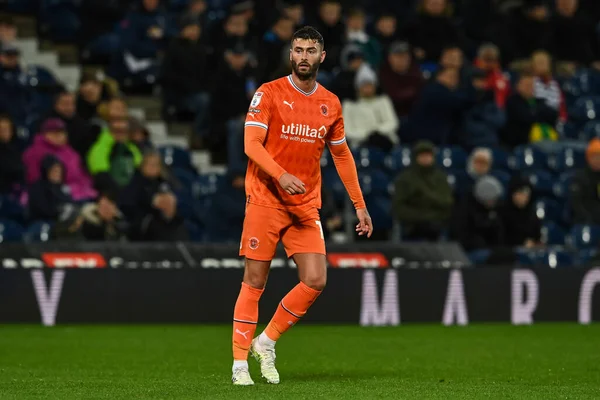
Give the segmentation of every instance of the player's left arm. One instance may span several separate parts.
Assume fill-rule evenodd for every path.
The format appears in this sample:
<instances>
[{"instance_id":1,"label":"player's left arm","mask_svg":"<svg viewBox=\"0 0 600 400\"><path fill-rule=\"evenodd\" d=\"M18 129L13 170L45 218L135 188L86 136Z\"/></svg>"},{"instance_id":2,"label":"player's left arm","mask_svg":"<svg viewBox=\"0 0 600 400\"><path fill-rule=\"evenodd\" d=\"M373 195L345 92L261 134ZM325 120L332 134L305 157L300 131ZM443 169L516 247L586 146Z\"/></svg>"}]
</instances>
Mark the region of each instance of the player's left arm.
<instances>
[{"instance_id":1,"label":"player's left arm","mask_svg":"<svg viewBox=\"0 0 600 400\"><path fill-rule=\"evenodd\" d=\"M373 225L364 200L360 186L355 162L351 151L347 143L344 131L344 127L343 118L340 111L338 118L334 124L329 136L328 145L337 171L356 210L357 217L359 221L355 229L359 235L366 235L370 237L373 231Z\"/></svg>"}]
</instances>

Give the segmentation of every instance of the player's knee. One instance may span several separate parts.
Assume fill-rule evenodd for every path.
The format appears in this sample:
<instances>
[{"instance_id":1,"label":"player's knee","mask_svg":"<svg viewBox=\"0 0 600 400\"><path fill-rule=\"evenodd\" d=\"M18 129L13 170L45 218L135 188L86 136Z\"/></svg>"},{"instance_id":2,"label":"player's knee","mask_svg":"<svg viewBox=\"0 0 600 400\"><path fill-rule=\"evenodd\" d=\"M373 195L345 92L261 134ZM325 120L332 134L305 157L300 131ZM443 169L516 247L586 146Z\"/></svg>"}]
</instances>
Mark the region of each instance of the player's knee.
<instances>
[{"instance_id":1,"label":"player's knee","mask_svg":"<svg viewBox=\"0 0 600 400\"><path fill-rule=\"evenodd\" d=\"M244 283L254 288L261 289L265 288L266 282L266 277L255 274L256 275L249 274L251 275L247 275L244 279Z\"/></svg>"},{"instance_id":2,"label":"player's knee","mask_svg":"<svg viewBox=\"0 0 600 400\"><path fill-rule=\"evenodd\" d=\"M321 291L325 288L326 284L326 279L327 281L326 275L319 274L315 274L313 275L309 275L305 276L303 280L302 280L304 284L311 288L315 290Z\"/></svg>"}]
</instances>

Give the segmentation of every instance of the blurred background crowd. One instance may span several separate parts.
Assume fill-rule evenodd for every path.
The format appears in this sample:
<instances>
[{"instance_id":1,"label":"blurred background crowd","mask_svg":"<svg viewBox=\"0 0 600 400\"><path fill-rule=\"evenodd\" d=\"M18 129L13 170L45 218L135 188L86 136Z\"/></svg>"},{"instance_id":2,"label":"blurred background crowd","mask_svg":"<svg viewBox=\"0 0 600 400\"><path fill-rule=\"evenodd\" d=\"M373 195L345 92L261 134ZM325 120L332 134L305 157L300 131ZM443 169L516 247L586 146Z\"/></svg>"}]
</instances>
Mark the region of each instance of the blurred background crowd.
<instances>
[{"instance_id":1,"label":"blurred background crowd","mask_svg":"<svg viewBox=\"0 0 600 400\"><path fill-rule=\"evenodd\" d=\"M355 154L361 182L375 224L376 240L409 241L458 240L476 262L507 261L569 263L592 257L600 234L600 2L591 0L9 0L0 21L0 212L2 240L191 240L211 243L238 242L244 214L244 176L247 160L243 152L243 123L250 98L261 83L289 74L289 41L295 29L309 23L324 35L327 56L317 79L341 99L348 140ZM35 16L35 35L40 41L76 48L77 65L98 67L81 75L77 88L66 88L47 66L30 64L20 53L18 19L24 15ZM323 157L323 226L331 240L352 241L353 213L327 151ZM165 122L189 126L186 146L157 146L145 122L131 114L130 98L160 98L160 116ZM209 152L213 165L223 165L222 174L199 170L192 160L193 151Z\"/></svg>"}]
</instances>

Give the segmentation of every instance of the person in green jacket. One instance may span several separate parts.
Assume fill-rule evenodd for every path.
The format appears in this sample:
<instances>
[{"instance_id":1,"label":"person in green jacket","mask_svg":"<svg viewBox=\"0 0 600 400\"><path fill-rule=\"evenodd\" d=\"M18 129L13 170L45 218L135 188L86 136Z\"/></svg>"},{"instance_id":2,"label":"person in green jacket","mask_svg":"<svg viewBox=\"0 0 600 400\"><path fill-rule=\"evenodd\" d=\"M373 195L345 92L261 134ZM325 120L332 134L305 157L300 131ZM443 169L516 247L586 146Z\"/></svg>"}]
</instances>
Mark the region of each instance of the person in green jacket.
<instances>
[{"instance_id":1,"label":"person in green jacket","mask_svg":"<svg viewBox=\"0 0 600 400\"><path fill-rule=\"evenodd\" d=\"M116 186L123 187L129 183L133 176L142 159L142 155L136 145L129 140L128 135L128 121L126 118L114 117L109 120L108 126L102 130L96 141L92 146L88 154L87 159L88 170L94 177L97 183L102 177L105 181L109 177Z\"/></svg>"},{"instance_id":2,"label":"person in green jacket","mask_svg":"<svg viewBox=\"0 0 600 400\"><path fill-rule=\"evenodd\" d=\"M452 190L447 181L447 176L440 168L435 165L434 154L435 149L433 143L426 141L420 141L413 147L412 165L399 174L395 183L395 192L393 200L393 211L396 218L401 224L403 238L409 240L419 240L434 241L438 240L449 222L452 212L454 200Z\"/></svg>"}]
</instances>

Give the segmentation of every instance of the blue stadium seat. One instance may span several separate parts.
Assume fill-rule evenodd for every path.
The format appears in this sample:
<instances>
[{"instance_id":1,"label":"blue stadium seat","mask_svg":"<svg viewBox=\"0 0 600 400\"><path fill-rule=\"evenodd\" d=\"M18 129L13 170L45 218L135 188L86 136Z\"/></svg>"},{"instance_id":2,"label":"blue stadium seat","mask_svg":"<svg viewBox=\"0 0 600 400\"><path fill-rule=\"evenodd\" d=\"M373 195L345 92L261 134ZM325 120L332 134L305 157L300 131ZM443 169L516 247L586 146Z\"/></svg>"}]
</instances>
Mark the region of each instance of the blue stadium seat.
<instances>
[{"instance_id":1,"label":"blue stadium seat","mask_svg":"<svg viewBox=\"0 0 600 400\"><path fill-rule=\"evenodd\" d=\"M322 155L320 163L321 164L321 168L334 167L333 159L331 154L329 150L325 148Z\"/></svg>"},{"instance_id":2,"label":"blue stadium seat","mask_svg":"<svg viewBox=\"0 0 600 400\"><path fill-rule=\"evenodd\" d=\"M215 194L224 183L227 179L225 175L213 173L209 174L200 174L195 181L194 186L193 193L196 198L205 196L209 196Z\"/></svg>"},{"instance_id":3,"label":"blue stadium seat","mask_svg":"<svg viewBox=\"0 0 600 400\"><path fill-rule=\"evenodd\" d=\"M452 170L447 172L447 181L453 191L455 195L459 196L459 197L466 193L470 186L470 180L466 171L462 170Z\"/></svg>"},{"instance_id":4,"label":"blue stadium seat","mask_svg":"<svg viewBox=\"0 0 600 400\"><path fill-rule=\"evenodd\" d=\"M176 178L182 189L192 192L195 188L194 187L195 183L197 183L197 176L192 172L187 169L179 168L171 168L172 175Z\"/></svg>"},{"instance_id":5,"label":"blue stadium seat","mask_svg":"<svg viewBox=\"0 0 600 400\"><path fill-rule=\"evenodd\" d=\"M504 150L500 148L491 148L493 160L492 167L495 170L507 170L509 167L509 154Z\"/></svg>"},{"instance_id":6,"label":"blue stadium seat","mask_svg":"<svg viewBox=\"0 0 600 400\"><path fill-rule=\"evenodd\" d=\"M391 206L391 200L389 196L372 194L374 195L366 195L365 197L374 226L382 230L392 230L393 222Z\"/></svg>"},{"instance_id":7,"label":"blue stadium seat","mask_svg":"<svg viewBox=\"0 0 600 400\"><path fill-rule=\"evenodd\" d=\"M24 228L17 222L10 220L0 220L0 243L22 241L24 234Z\"/></svg>"},{"instance_id":8,"label":"blue stadium seat","mask_svg":"<svg viewBox=\"0 0 600 400\"><path fill-rule=\"evenodd\" d=\"M558 124L557 131L563 139L578 140L582 139L582 137L578 124L569 120L568 122Z\"/></svg>"},{"instance_id":9,"label":"blue stadium seat","mask_svg":"<svg viewBox=\"0 0 600 400\"><path fill-rule=\"evenodd\" d=\"M322 169L322 176L323 184L331 191L336 204L339 206L343 205L346 199L347 195L343 184L335 168L329 167Z\"/></svg>"},{"instance_id":10,"label":"blue stadium seat","mask_svg":"<svg viewBox=\"0 0 600 400\"><path fill-rule=\"evenodd\" d=\"M404 147L398 147L393 149L389 156L387 158L386 164L389 169L393 171L398 172L407 167L411 165L411 149Z\"/></svg>"},{"instance_id":11,"label":"blue stadium seat","mask_svg":"<svg viewBox=\"0 0 600 400\"><path fill-rule=\"evenodd\" d=\"M513 170L521 171L526 170L538 170L546 168L547 164L547 155L537 148L530 146L518 146L509 159L509 167Z\"/></svg>"},{"instance_id":12,"label":"blue stadium seat","mask_svg":"<svg viewBox=\"0 0 600 400\"><path fill-rule=\"evenodd\" d=\"M505 189L506 190L507 189L511 179L511 177L510 173L504 170L495 170L491 171L490 175L493 176L500 181Z\"/></svg>"},{"instance_id":13,"label":"blue stadium seat","mask_svg":"<svg viewBox=\"0 0 600 400\"><path fill-rule=\"evenodd\" d=\"M595 96L584 96L579 98L578 98L569 110L569 117L575 120L584 122L582 121L594 120L600 117L599 113L600 111L600 98Z\"/></svg>"},{"instance_id":14,"label":"blue stadium seat","mask_svg":"<svg viewBox=\"0 0 600 400\"><path fill-rule=\"evenodd\" d=\"M76 36L81 24L77 11L79 0L42 0L38 18L41 33L50 37L51 39L59 41L76 42Z\"/></svg>"},{"instance_id":15,"label":"blue stadium seat","mask_svg":"<svg viewBox=\"0 0 600 400\"><path fill-rule=\"evenodd\" d=\"M533 266L537 264L538 255L536 251L523 248L516 249L517 263L518 265L527 266Z\"/></svg>"},{"instance_id":16,"label":"blue stadium seat","mask_svg":"<svg viewBox=\"0 0 600 400\"><path fill-rule=\"evenodd\" d=\"M189 170L193 172L196 172L191 160L191 156L189 152L185 149L181 147L173 146L167 146L159 148L159 151L163 158L163 161L165 165L171 168L180 168Z\"/></svg>"},{"instance_id":17,"label":"blue stadium seat","mask_svg":"<svg viewBox=\"0 0 600 400\"><path fill-rule=\"evenodd\" d=\"M544 251L539 252L537 262L538 265L545 266L552 268L571 267L575 265L575 259L573 255L567 251L559 247L557 248L550 248Z\"/></svg>"},{"instance_id":18,"label":"blue stadium seat","mask_svg":"<svg viewBox=\"0 0 600 400\"><path fill-rule=\"evenodd\" d=\"M392 183L387 174L381 170L375 170L359 171L359 178L361 183L361 187L363 191L367 194L382 195L388 195L391 191L390 187Z\"/></svg>"},{"instance_id":19,"label":"blue stadium seat","mask_svg":"<svg viewBox=\"0 0 600 400\"><path fill-rule=\"evenodd\" d=\"M578 169L584 167L586 162L585 159L585 150L567 147L560 150L555 154L548 158L548 167L553 171L559 173L572 169Z\"/></svg>"},{"instance_id":20,"label":"blue stadium seat","mask_svg":"<svg viewBox=\"0 0 600 400\"><path fill-rule=\"evenodd\" d=\"M586 122L581 131L581 135L580 139L582 139L588 141L596 137L600 137L600 121L598 120L594 120Z\"/></svg>"},{"instance_id":21,"label":"blue stadium seat","mask_svg":"<svg viewBox=\"0 0 600 400\"><path fill-rule=\"evenodd\" d=\"M20 222L23 222L25 219L25 210L18 201L9 197L5 196L0 196L0 219L8 219Z\"/></svg>"},{"instance_id":22,"label":"blue stadium seat","mask_svg":"<svg viewBox=\"0 0 600 400\"><path fill-rule=\"evenodd\" d=\"M546 245L565 245L566 234L556 223L551 221L548 221L543 224L541 231L541 242Z\"/></svg>"},{"instance_id":23,"label":"blue stadium seat","mask_svg":"<svg viewBox=\"0 0 600 400\"><path fill-rule=\"evenodd\" d=\"M567 199L569 196L569 189L574 175L574 171L569 171L561 174L557 182L554 183L553 188L553 194L556 198L561 199Z\"/></svg>"},{"instance_id":24,"label":"blue stadium seat","mask_svg":"<svg viewBox=\"0 0 600 400\"><path fill-rule=\"evenodd\" d=\"M26 241L31 242L46 242L50 240L50 236L53 225L53 222L49 221L35 221L27 228L24 237Z\"/></svg>"},{"instance_id":25,"label":"blue stadium seat","mask_svg":"<svg viewBox=\"0 0 600 400\"><path fill-rule=\"evenodd\" d=\"M436 161L438 165L446 169L450 169L454 170L459 169L464 169L466 166L467 158L467 154L462 148L458 147L440 147L436 155Z\"/></svg>"},{"instance_id":26,"label":"blue stadium seat","mask_svg":"<svg viewBox=\"0 0 600 400\"><path fill-rule=\"evenodd\" d=\"M386 158L386 153L379 149L374 148L363 147L353 151L357 166L360 168L385 168Z\"/></svg>"},{"instance_id":27,"label":"blue stadium seat","mask_svg":"<svg viewBox=\"0 0 600 400\"><path fill-rule=\"evenodd\" d=\"M204 231L202 227L198 224L191 220L187 219L186 219L184 223L189 235L190 241L195 242L203 242L204 240Z\"/></svg>"},{"instance_id":28,"label":"blue stadium seat","mask_svg":"<svg viewBox=\"0 0 600 400\"><path fill-rule=\"evenodd\" d=\"M547 198L540 198L535 202L536 216L542 221L559 221L561 218L561 208L557 201Z\"/></svg>"},{"instance_id":29,"label":"blue stadium seat","mask_svg":"<svg viewBox=\"0 0 600 400\"><path fill-rule=\"evenodd\" d=\"M578 252L578 257L579 265L581 266L585 266L590 263L598 256L598 250L596 249L583 249Z\"/></svg>"},{"instance_id":30,"label":"blue stadium seat","mask_svg":"<svg viewBox=\"0 0 600 400\"><path fill-rule=\"evenodd\" d=\"M529 181L532 187L535 194L544 196L551 195L553 191L554 181L553 177L549 172L542 170L534 171L525 174Z\"/></svg>"},{"instance_id":31,"label":"blue stadium seat","mask_svg":"<svg viewBox=\"0 0 600 400\"><path fill-rule=\"evenodd\" d=\"M597 248L600 243L600 226L588 225L577 225L572 228L570 235L570 240L572 245L577 248L580 249Z\"/></svg>"}]
</instances>

